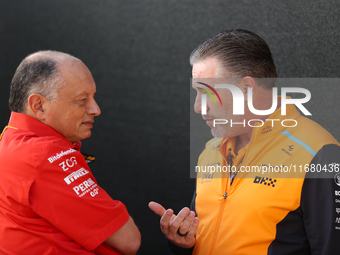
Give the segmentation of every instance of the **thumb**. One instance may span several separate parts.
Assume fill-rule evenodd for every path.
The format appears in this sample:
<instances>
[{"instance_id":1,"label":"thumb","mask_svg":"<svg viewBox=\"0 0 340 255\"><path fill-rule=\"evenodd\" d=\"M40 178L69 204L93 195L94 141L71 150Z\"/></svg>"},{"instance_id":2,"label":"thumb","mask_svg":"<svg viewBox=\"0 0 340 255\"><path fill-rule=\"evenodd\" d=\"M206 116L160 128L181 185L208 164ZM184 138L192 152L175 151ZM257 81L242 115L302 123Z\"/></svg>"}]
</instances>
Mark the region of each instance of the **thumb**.
<instances>
[{"instance_id":1,"label":"thumb","mask_svg":"<svg viewBox=\"0 0 340 255\"><path fill-rule=\"evenodd\" d=\"M163 206L158 203L151 201L148 206L149 206L149 207L153 212L162 217L166 210Z\"/></svg>"}]
</instances>

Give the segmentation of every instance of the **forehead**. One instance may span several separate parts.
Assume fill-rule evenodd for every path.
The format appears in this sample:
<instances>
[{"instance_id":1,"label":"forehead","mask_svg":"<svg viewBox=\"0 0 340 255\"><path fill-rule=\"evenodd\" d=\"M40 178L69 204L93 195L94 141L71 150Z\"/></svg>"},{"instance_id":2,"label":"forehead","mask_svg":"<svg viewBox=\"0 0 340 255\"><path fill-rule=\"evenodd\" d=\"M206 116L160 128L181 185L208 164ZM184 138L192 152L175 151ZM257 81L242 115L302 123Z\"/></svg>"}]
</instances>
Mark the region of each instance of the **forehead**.
<instances>
[{"instance_id":1,"label":"forehead","mask_svg":"<svg viewBox=\"0 0 340 255\"><path fill-rule=\"evenodd\" d=\"M208 84L208 85L214 87L216 83L217 84L222 84L226 82L225 78L221 78L221 77L218 73L219 67L219 63L217 59L215 58L209 58L198 62L193 65L192 72L192 87L194 88L198 87L202 87L201 83Z\"/></svg>"},{"instance_id":2,"label":"forehead","mask_svg":"<svg viewBox=\"0 0 340 255\"><path fill-rule=\"evenodd\" d=\"M192 73L192 77L195 78L217 78L218 62L216 58L208 58L193 64Z\"/></svg>"},{"instance_id":3,"label":"forehead","mask_svg":"<svg viewBox=\"0 0 340 255\"><path fill-rule=\"evenodd\" d=\"M96 86L92 75L86 66L82 62L78 61L69 61L71 62L61 63L58 67L61 73L61 77L66 85L60 90L66 91L68 97L74 97L78 95L94 93L96 90Z\"/></svg>"}]
</instances>

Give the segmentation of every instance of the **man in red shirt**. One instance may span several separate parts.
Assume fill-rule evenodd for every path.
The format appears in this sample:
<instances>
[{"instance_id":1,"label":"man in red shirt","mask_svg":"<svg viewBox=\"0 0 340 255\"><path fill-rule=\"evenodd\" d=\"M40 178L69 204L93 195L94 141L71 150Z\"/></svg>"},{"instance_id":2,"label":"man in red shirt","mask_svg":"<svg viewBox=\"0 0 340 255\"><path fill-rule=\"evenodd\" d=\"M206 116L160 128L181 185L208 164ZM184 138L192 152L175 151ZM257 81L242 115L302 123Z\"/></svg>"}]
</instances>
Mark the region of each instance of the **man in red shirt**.
<instances>
[{"instance_id":1,"label":"man in red shirt","mask_svg":"<svg viewBox=\"0 0 340 255\"><path fill-rule=\"evenodd\" d=\"M101 113L95 99L96 85L88 68L78 59L65 53L50 51L41 51L26 57L19 66L13 78L11 85L9 105L12 112L9 123L2 133L0 139L0 159L2 163L0 170L0 254L136 254L141 242L140 233L133 220L129 215L123 203L112 199L104 190L99 187L80 151L81 140L90 137L95 117Z\"/></svg>"}]
</instances>

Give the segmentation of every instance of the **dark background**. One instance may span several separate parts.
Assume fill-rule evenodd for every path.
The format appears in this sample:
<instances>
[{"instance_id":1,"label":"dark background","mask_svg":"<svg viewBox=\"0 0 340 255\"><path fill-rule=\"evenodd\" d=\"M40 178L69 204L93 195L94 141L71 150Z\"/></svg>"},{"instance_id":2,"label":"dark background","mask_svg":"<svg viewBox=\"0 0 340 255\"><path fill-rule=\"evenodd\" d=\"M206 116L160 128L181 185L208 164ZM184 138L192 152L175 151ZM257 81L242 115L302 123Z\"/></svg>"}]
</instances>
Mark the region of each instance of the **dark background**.
<instances>
[{"instance_id":1,"label":"dark background","mask_svg":"<svg viewBox=\"0 0 340 255\"><path fill-rule=\"evenodd\" d=\"M145 0L139 1L97 0L0 0L0 80L1 84L0 117L0 128L7 124L10 113L8 106L9 85L16 68L25 56L38 50L51 49L69 53L81 59L90 69L97 84L97 99L103 114L96 119L92 137L83 142L83 151L97 156L91 168L100 185L114 198L124 202L142 233L142 245L139 254L170 254L166 242L159 228L159 217L153 214L147 207L149 201L154 200L177 211L190 203L195 184L189 173L189 110L189 97L191 70L188 60L189 55L199 42L216 33L229 28L244 28L256 32L266 40L271 48L280 77L304 78L308 77L329 78L339 77L340 64L339 57L339 22L340 6L337 1L289 0L284 1L274 0L251 1L247 0L232 1L222 0L211 1L205 0ZM316 119L323 124L327 123L327 118L337 118L339 104L335 96L332 107L328 107L323 119ZM338 122L327 129L339 140ZM316 97L321 97L324 90L329 92L330 88L321 84ZM322 104L315 107L321 114L324 109ZM336 86L332 91L333 95L340 91Z\"/></svg>"}]
</instances>

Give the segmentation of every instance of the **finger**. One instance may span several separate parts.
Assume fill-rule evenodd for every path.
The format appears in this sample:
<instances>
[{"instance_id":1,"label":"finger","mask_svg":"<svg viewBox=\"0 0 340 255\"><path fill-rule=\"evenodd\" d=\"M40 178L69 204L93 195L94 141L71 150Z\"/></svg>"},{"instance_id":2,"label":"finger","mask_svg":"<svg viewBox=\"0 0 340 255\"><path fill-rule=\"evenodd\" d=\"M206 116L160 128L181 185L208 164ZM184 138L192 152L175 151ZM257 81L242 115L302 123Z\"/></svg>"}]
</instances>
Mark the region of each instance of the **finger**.
<instances>
[{"instance_id":1,"label":"finger","mask_svg":"<svg viewBox=\"0 0 340 255\"><path fill-rule=\"evenodd\" d=\"M167 235L167 234L169 231L169 229L170 221L174 214L173 215L173 211L172 209L168 209L168 211L167 209L161 218L160 222L160 226L163 233Z\"/></svg>"},{"instance_id":2,"label":"finger","mask_svg":"<svg viewBox=\"0 0 340 255\"><path fill-rule=\"evenodd\" d=\"M191 211L181 225L179 229L179 232L183 234L187 233L189 229L192 224L192 222L195 217L195 212Z\"/></svg>"},{"instance_id":3,"label":"finger","mask_svg":"<svg viewBox=\"0 0 340 255\"><path fill-rule=\"evenodd\" d=\"M172 223L175 219L176 218L176 214L174 214L171 216L170 223L171 225Z\"/></svg>"},{"instance_id":4,"label":"finger","mask_svg":"<svg viewBox=\"0 0 340 255\"><path fill-rule=\"evenodd\" d=\"M182 223L188 215L190 212L189 208L185 207L178 213L178 214L175 219L171 222L170 229L172 230L170 230L172 234L177 234L177 232Z\"/></svg>"},{"instance_id":5,"label":"finger","mask_svg":"<svg viewBox=\"0 0 340 255\"><path fill-rule=\"evenodd\" d=\"M190 240L191 239L195 236L199 223L199 218L195 217L192 222L191 226L188 232L187 233L186 238Z\"/></svg>"},{"instance_id":6,"label":"finger","mask_svg":"<svg viewBox=\"0 0 340 255\"><path fill-rule=\"evenodd\" d=\"M158 203L151 201L148 206L149 206L149 207L153 212L162 217L164 214L166 210L163 206Z\"/></svg>"}]
</instances>

